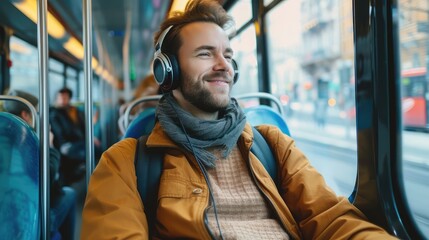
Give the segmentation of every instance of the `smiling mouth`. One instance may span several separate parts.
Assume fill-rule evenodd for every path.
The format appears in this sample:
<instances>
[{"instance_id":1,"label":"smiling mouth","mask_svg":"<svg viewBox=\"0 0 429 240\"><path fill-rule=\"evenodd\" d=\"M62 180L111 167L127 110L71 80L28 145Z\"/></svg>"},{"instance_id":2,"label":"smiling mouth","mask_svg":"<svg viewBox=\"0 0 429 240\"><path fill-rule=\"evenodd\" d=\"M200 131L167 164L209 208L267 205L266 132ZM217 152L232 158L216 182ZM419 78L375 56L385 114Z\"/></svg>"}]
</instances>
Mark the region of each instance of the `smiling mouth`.
<instances>
[{"instance_id":1,"label":"smiling mouth","mask_svg":"<svg viewBox=\"0 0 429 240\"><path fill-rule=\"evenodd\" d=\"M229 84L233 81L232 80L228 74L229 73L223 72L216 72L211 74L210 74L206 76L205 80L210 83L214 83L219 82Z\"/></svg>"},{"instance_id":2,"label":"smiling mouth","mask_svg":"<svg viewBox=\"0 0 429 240\"><path fill-rule=\"evenodd\" d=\"M210 80L207 82L216 82L229 83L227 81L217 80Z\"/></svg>"},{"instance_id":3,"label":"smiling mouth","mask_svg":"<svg viewBox=\"0 0 429 240\"><path fill-rule=\"evenodd\" d=\"M212 83L217 83L217 82L229 84L231 82L225 79L210 79L205 81Z\"/></svg>"}]
</instances>

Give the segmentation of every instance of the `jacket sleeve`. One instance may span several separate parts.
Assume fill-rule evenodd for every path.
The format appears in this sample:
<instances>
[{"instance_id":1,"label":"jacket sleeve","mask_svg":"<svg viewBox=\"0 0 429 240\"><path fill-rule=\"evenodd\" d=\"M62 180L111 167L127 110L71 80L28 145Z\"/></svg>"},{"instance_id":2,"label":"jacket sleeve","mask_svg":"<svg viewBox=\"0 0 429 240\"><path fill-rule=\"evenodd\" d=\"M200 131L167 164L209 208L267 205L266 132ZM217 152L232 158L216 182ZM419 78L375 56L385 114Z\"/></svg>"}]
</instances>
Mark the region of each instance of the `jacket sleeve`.
<instances>
[{"instance_id":1,"label":"jacket sleeve","mask_svg":"<svg viewBox=\"0 0 429 240\"><path fill-rule=\"evenodd\" d=\"M344 197L339 197L328 187L320 173L311 165L305 156L295 145L294 141L276 128L272 127L261 127L260 131L267 139L278 161L278 172L280 181L279 190L282 197L295 219L304 239L396 239L381 228L369 222L363 214Z\"/></svg>"},{"instance_id":2,"label":"jacket sleeve","mask_svg":"<svg viewBox=\"0 0 429 240\"><path fill-rule=\"evenodd\" d=\"M136 144L136 140L128 138L114 145L105 152L93 173L89 183L88 190L82 215L82 222L81 239L148 239L148 230L146 217L143 210L143 206L136 185L136 179L134 167L134 159Z\"/></svg>"}]
</instances>

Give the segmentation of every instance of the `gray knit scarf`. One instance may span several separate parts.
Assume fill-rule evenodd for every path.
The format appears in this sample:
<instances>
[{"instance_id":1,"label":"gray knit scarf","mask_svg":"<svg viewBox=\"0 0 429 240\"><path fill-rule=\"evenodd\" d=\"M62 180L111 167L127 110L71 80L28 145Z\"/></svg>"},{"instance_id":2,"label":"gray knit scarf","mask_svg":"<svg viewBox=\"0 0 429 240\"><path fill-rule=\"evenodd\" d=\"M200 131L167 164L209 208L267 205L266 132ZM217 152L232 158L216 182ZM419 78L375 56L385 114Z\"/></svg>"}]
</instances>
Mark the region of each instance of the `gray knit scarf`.
<instances>
[{"instance_id":1,"label":"gray knit scarf","mask_svg":"<svg viewBox=\"0 0 429 240\"><path fill-rule=\"evenodd\" d=\"M158 119L161 125L168 136L181 147L189 151L194 153L196 158L207 168L214 168L216 157L206 149L213 147L221 147L223 157L227 157L243 131L246 121L245 115L234 98L232 98L228 106L219 112L219 119L210 121L197 118L181 108L172 95L173 94L167 93L160 99L156 113ZM192 146L186 137L185 132L187 133Z\"/></svg>"}]
</instances>

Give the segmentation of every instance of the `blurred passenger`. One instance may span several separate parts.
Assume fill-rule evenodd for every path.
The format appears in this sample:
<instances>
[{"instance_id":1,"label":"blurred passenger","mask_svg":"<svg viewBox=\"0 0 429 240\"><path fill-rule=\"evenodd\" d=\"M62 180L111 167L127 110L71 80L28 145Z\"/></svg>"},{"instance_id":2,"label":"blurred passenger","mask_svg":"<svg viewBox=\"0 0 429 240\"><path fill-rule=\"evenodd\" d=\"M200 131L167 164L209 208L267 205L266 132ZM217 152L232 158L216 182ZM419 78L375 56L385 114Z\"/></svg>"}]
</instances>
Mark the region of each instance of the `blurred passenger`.
<instances>
[{"instance_id":1,"label":"blurred passenger","mask_svg":"<svg viewBox=\"0 0 429 240\"><path fill-rule=\"evenodd\" d=\"M61 239L74 239L75 217L76 194L74 189L66 186L62 186L59 169L60 163L60 153L53 146L53 135L51 131L49 137L50 149L49 155L50 187L50 221L51 225L50 229L52 237L58 232L61 234ZM31 125L33 117L29 108L23 103L9 100L4 102L4 106L5 110L21 118L26 122ZM28 101L37 109L38 99L34 96L21 90L13 90L8 93L8 95L21 97Z\"/></svg>"},{"instance_id":2,"label":"blurred passenger","mask_svg":"<svg viewBox=\"0 0 429 240\"><path fill-rule=\"evenodd\" d=\"M381 228L367 221L366 217L344 197L337 196L326 184L321 174L317 172L306 157L295 145L294 140L272 125L260 125L258 129L272 149L277 165L278 178L274 181L256 156L249 151L253 142L253 131L237 101L229 95L236 79L231 45L225 27L233 20L216 0L195 0L188 3L183 13L177 13L163 22L155 37L156 58L154 65L157 80L166 92L160 100L156 110L157 121L146 142L147 151L154 149L163 153L161 178L152 180L160 182L158 190L147 194L157 194L154 205L144 205L138 192L134 161L138 145L136 139L127 138L114 145L106 151L91 177L82 217L81 239L298 239L396 239ZM167 73L161 61L164 56L175 57L175 70ZM139 174L137 179L151 180L145 175ZM152 219L147 213L150 207L155 214ZM147 167L139 173L153 170Z\"/></svg>"},{"instance_id":3,"label":"blurred passenger","mask_svg":"<svg viewBox=\"0 0 429 240\"><path fill-rule=\"evenodd\" d=\"M85 171L86 154L85 139L85 130L84 113L80 111L76 107L71 105L72 91L67 88L61 88L57 94L55 107L52 107L50 111L50 121L53 133L55 137L54 140L54 146L60 150L62 162L60 171L63 173L65 184L70 184L83 178ZM99 154L99 141L95 141L94 151L97 157Z\"/></svg>"}]
</instances>

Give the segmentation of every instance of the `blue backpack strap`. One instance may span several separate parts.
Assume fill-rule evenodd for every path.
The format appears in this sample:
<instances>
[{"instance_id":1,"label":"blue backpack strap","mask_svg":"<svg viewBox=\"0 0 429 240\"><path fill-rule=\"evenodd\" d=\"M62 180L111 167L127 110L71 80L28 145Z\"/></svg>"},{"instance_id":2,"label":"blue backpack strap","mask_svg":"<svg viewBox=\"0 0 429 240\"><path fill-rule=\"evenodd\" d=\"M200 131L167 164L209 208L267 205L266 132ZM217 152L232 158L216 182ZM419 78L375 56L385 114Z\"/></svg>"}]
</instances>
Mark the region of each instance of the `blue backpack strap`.
<instances>
[{"instance_id":1,"label":"blue backpack strap","mask_svg":"<svg viewBox=\"0 0 429 240\"><path fill-rule=\"evenodd\" d=\"M135 157L135 168L137 179L137 188L141 198L144 205L144 209L146 216L148 224L149 232L149 236L153 235L156 218L157 203L159 184L160 179L162 171L163 159L164 154L160 151L152 151L147 148L146 144L148 136L144 135L139 138L137 143Z\"/></svg>"},{"instance_id":2,"label":"blue backpack strap","mask_svg":"<svg viewBox=\"0 0 429 240\"><path fill-rule=\"evenodd\" d=\"M254 140L253 144L251 148L251 152L258 158L265 168L266 170L270 175L273 180L276 184L276 186L278 182L277 177L277 164L272 152L264 137L262 135L256 128L252 126L253 136L254 136Z\"/></svg>"}]
</instances>

